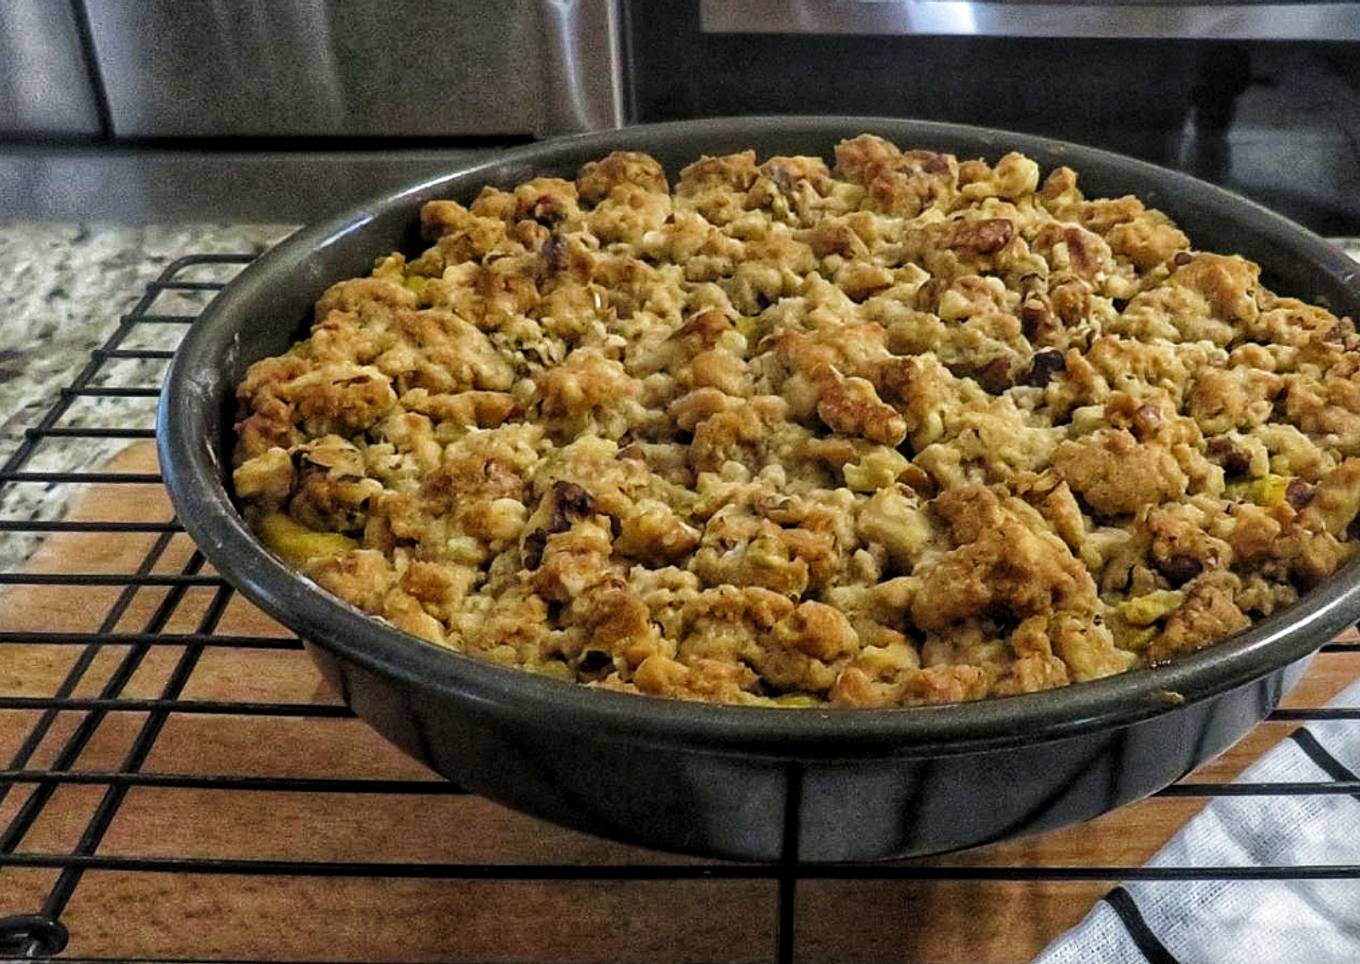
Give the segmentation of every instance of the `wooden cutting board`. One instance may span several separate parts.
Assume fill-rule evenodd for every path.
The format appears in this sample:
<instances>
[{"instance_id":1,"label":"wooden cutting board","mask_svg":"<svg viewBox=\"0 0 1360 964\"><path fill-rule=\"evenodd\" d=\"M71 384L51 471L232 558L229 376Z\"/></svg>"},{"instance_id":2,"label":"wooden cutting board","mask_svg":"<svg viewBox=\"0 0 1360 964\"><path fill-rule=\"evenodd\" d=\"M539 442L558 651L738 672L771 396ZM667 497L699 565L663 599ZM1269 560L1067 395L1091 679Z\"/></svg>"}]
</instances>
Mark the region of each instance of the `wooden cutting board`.
<instances>
[{"instance_id":1,"label":"wooden cutting board","mask_svg":"<svg viewBox=\"0 0 1360 964\"><path fill-rule=\"evenodd\" d=\"M79 957L244 958L303 960L768 960L775 943L776 885L769 881L467 881L93 871L82 879L62 919L72 934L66 954ZM471 796L244 791L133 786L128 792L97 851L104 855L343 861L628 864L673 863L679 858L603 841L525 817ZM1024 961L1082 916L1113 883L818 881L798 884L796 937L799 960ZM427 779L432 776L356 720L170 714L142 769L159 773ZM1159 848L1204 802L1197 798L1154 798L1067 831L925 861L949 866L1138 865ZM298 651L210 648L200 658L182 695L196 700L334 702L306 655ZM119 595L119 587L15 586L0 596L0 630L96 632ZM49 539L27 565L35 573L127 573L138 567L157 535L60 533ZM81 653L80 646L0 645L0 695L51 696ZM21 852L71 852L105 790L97 785L62 785L18 847ZM115 624L117 632L194 632L215 590L194 587L166 614L167 587L139 589ZM168 521L171 509L159 485L90 486L67 518L108 521ZM117 712L106 715L73 769L117 770L147 719L145 713ZM1286 705L1320 706L1357 676L1360 657L1339 653L1320 655ZM56 870L0 870L0 916L36 911L56 877ZM1227 781L1293 728L1269 722L1194 776L1197 781ZM166 644L152 647L121 691L126 698L157 698L184 648ZM282 636L288 632L235 596L215 630L220 634ZM72 695L96 696L130 648L106 646ZM0 752L7 763L40 714L0 710ZM28 767L48 768L85 713L63 712ZM113 461L110 471L156 471L150 443L135 445ZM183 534L174 536L153 572L178 573L193 549ZM0 807L0 828L6 826L33 787L17 784Z\"/></svg>"}]
</instances>

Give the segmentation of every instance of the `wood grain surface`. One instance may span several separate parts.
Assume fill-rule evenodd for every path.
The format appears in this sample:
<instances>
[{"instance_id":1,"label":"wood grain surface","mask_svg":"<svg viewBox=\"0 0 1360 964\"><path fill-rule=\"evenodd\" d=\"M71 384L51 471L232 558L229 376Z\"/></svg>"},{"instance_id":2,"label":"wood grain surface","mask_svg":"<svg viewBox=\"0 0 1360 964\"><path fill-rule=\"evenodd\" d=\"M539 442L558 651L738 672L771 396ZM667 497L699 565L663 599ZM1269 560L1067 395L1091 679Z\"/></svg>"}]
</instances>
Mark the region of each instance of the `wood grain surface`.
<instances>
[{"instance_id":1,"label":"wood grain surface","mask_svg":"<svg viewBox=\"0 0 1360 964\"><path fill-rule=\"evenodd\" d=\"M465 881L106 871L86 872L62 916L72 935L67 956L300 960L768 960L773 953L777 902L774 882L707 880L639 882ZM472 796L253 791L132 786L97 849L103 855L343 861L628 864L697 862L596 839L525 817ZM1024 961L1080 918L1113 883L899 882L817 881L797 885L797 943L799 960ZM142 770L157 773L427 779L432 776L357 721L227 715L169 714ZM1200 798L1153 798L1069 830L922 862L937 865L1137 865L1149 857L1204 803ZM302 651L205 649L183 691L187 700L335 702ZM119 587L24 586L0 594L0 630L97 632L120 594ZM137 567L158 535L62 533L49 539L27 565L33 572L127 573ZM19 852L71 853L107 788L99 785L61 785L17 848ZM0 694L51 696L80 655L82 646L7 644L0 648ZM214 594L212 587L193 587L167 612L168 587L138 589L112 627L121 632L193 632ZM67 517L103 521L168 521L171 509L158 485L91 486ZM118 770L147 721L146 713L106 713L73 770ZM1360 659L1351 654L1322 654L1287 704L1319 706L1357 676ZM58 874L51 869L0 870L0 916L37 910ZM1226 781L1291 730L1290 723L1266 723L1195 775L1194 780ZM158 696L185 649L163 642L149 648L120 693L127 698ZM234 596L215 631L222 634L281 636L287 632ZM95 697L130 651L129 646L103 646L72 695ZM8 762L39 716L35 710L0 710L0 752ZM63 711L28 767L49 767L86 713ZM192 552L187 536L174 535L153 572L178 573ZM114 460L113 471L154 471L152 447L138 444ZM6 827L34 786L16 783L0 807L0 828Z\"/></svg>"}]
</instances>

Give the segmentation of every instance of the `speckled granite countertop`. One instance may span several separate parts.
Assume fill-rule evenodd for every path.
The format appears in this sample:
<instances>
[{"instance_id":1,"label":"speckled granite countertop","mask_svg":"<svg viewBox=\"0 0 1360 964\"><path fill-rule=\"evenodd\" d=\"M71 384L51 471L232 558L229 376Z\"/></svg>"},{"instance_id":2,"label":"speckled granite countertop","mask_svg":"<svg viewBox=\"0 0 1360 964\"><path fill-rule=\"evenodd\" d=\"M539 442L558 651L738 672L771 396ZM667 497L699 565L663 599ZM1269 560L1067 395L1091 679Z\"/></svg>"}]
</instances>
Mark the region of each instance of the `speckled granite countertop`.
<instances>
[{"instance_id":1,"label":"speckled granite countertop","mask_svg":"<svg viewBox=\"0 0 1360 964\"><path fill-rule=\"evenodd\" d=\"M103 342L140 297L145 286L173 259L187 253L259 253L288 234L293 227L280 225L85 226L42 223L0 225L0 465L22 442L24 429L35 423L88 361L91 350ZM127 441L80 439L44 441L25 469L75 472L100 464L126 445ZM0 486L0 519L52 519L60 516L75 487L68 485L13 484ZM156 400L149 398L81 399L61 424L122 426L151 424ZM100 381L112 385L156 384L165 364L131 360L105 364ZM20 567L41 537L32 534L0 532L0 572ZM1341 246L1360 261L1360 239L1346 239ZM201 302L182 306L190 314L201 308ZM158 304L156 310L175 310Z\"/></svg>"},{"instance_id":2,"label":"speckled granite countertop","mask_svg":"<svg viewBox=\"0 0 1360 964\"><path fill-rule=\"evenodd\" d=\"M223 225L129 226L32 223L0 225L0 465L5 462L22 442L25 429L35 424L87 362L93 349L104 342L143 293L144 286L176 258L186 253L259 253L291 232L291 225ZM97 465L128 444L125 440L78 439L44 440L24 469L74 472ZM49 519L61 516L74 485L0 484L0 519ZM149 398L81 398L61 425L151 425L156 400ZM129 360L105 364L98 382L113 385L156 384L165 363ZM41 537L20 532L0 534L0 571L17 569Z\"/></svg>"}]
</instances>

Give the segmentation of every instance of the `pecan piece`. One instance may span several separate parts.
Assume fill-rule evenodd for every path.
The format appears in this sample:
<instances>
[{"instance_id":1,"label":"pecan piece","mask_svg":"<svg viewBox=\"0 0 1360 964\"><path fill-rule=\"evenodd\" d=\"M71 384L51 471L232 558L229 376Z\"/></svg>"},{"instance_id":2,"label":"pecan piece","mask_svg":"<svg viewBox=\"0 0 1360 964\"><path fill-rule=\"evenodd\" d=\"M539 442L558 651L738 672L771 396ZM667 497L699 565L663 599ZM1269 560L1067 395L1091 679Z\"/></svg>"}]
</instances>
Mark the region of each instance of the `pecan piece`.
<instances>
[{"instance_id":1,"label":"pecan piece","mask_svg":"<svg viewBox=\"0 0 1360 964\"><path fill-rule=\"evenodd\" d=\"M990 394L1000 394L1010 388L1014 383L1012 379L1010 361L1004 357L999 356L979 365L956 362L947 366L952 375L959 378L970 377L982 388Z\"/></svg>"},{"instance_id":2,"label":"pecan piece","mask_svg":"<svg viewBox=\"0 0 1360 964\"><path fill-rule=\"evenodd\" d=\"M1025 337L1032 342L1043 343L1049 336L1062 327L1061 321L1052 311L1044 299L1036 296L1028 299L1020 307L1019 315Z\"/></svg>"},{"instance_id":3,"label":"pecan piece","mask_svg":"<svg viewBox=\"0 0 1360 964\"><path fill-rule=\"evenodd\" d=\"M830 366L823 366L813 376L822 383L816 411L823 422L834 430L849 435L857 435L877 443L895 447L905 439L907 429L905 420L894 408L880 399L871 382L859 377L844 378Z\"/></svg>"},{"instance_id":4,"label":"pecan piece","mask_svg":"<svg viewBox=\"0 0 1360 964\"><path fill-rule=\"evenodd\" d=\"M1300 479L1295 478L1289 482L1284 493L1285 500L1296 510L1301 510L1311 502L1315 494L1312 486Z\"/></svg>"},{"instance_id":5,"label":"pecan piece","mask_svg":"<svg viewBox=\"0 0 1360 964\"><path fill-rule=\"evenodd\" d=\"M1250 469L1250 458L1248 454L1233 444L1227 437L1218 436L1208 440L1206 444L1206 453L1219 464L1227 475L1232 476L1242 475Z\"/></svg>"},{"instance_id":6,"label":"pecan piece","mask_svg":"<svg viewBox=\"0 0 1360 964\"><path fill-rule=\"evenodd\" d=\"M522 550L524 565L529 570L536 570L541 564L546 545L548 533L545 529L539 529L530 533L525 537Z\"/></svg>"},{"instance_id":7,"label":"pecan piece","mask_svg":"<svg viewBox=\"0 0 1360 964\"><path fill-rule=\"evenodd\" d=\"M1045 387L1052 378L1066 370L1066 362L1063 353L1054 349L1048 349L1034 354L1030 368L1024 378L1024 384L1036 387Z\"/></svg>"},{"instance_id":8,"label":"pecan piece","mask_svg":"<svg viewBox=\"0 0 1360 964\"><path fill-rule=\"evenodd\" d=\"M584 518L592 512L594 507L594 499L586 489L574 483L562 481L553 482L551 493L553 503L548 525L549 531L553 533L564 531L569 528L573 522Z\"/></svg>"},{"instance_id":9,"label":"pecan piece","mask_svg":"<svg viewBox=\"0 0 1360 964\"><path fill-rule=\"evenodd\" d=\"M546 497L552 500L547 524L527 534L524 538L522 550L525 567L530 570L536 570L541 564L548 536L569 530L573 522L584 518L592 513L595 507L595 500L587 490L573 482L555 481Z\"/></svg>"},{"instance_id":10,"label":"pecan piece","mask_svg":"<svg viewBox=\"0 0 1360 964\"><path fill-rule=\"evenodd\" d=\"M922 165L922 170L928 173L935 174L940 174L947 173L950 168L949 158L945 155L934 153L929 158L925 159Z\"/></svg>"},{"instance_id":11,"label":"pecan piece","mask_svg":"<svg viewBox=\"0 0 1360 964\"><path fill-rule=\"evenodd\" d=\"M1202 561L1195 557L1187 554L1175 554L1163 559L1155 560L1155 565L1164 577L1175 587L1179 587L1199 575L1203 570L1204 566Z\"/></svg>"},{"instance_id":12,"label":"pecan piece","mask_svg":"<svg viewBox=\"0 0 1360 964\"><path fill-rule=\"evenodd\" d=\"M993 254L1005 248L1015 236L1015 230L1013 222L1004 218L954 221L942 240L945 245L954 250L968 252L979 256Z\"/></svg>"}]
</instances>

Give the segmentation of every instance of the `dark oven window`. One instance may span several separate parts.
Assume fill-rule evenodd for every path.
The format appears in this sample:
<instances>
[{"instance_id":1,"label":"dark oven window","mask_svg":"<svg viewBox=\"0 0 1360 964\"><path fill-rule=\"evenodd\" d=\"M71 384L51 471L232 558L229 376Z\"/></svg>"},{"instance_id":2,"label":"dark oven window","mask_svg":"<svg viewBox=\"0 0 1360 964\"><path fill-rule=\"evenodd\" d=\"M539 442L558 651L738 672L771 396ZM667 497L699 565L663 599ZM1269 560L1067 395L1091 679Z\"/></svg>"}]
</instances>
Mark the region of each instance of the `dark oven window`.
<instances>
[{"instance_id":1,"label":"dark oven window","mask_svg":"<svg viewBox=\"0 0 1360 964\"><path fill-rule=\"evenodd\" d=\"M788 33L705 33L699 0L633 7L630 29L634 109L639 122L734 114L799 113L892 115L967 123L1041 134L1098 146L1175 167L1242 192L1326 235L1360 235L1360 43L1354 42L974 36L907 36Z\"/></svg>"}]
</instances>

